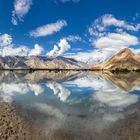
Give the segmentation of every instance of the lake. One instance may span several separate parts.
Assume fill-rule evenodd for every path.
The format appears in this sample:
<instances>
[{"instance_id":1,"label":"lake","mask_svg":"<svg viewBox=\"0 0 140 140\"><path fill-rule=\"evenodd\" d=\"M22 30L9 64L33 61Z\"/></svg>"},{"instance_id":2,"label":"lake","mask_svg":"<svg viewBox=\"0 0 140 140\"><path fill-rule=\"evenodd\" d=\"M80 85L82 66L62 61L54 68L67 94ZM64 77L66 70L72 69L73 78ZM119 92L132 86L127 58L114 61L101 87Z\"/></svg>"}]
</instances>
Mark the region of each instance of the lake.
<instances>
[{"instance_id":1,"label":"lake","mask_svg":"<svg viewBox=\"0 0 140 140\"><path fill-rule=\"evenodd\" d=\"M135 72L123 73L112 73L108 71L81 72L71 71L61 71L57 72L53 71L31 71L33 72L25 71L1 71L0 74L0 123L1 125L0 130L4 129L6 131L1 131L0 135L1 139L7 136L7 138L19 139L26 138L24 139L57 140L139 140L140 136L140 73ZM15 115L20 122L16 125L16 120L11 117ZM14 129L15 125L19 126L19 129ZM23 131L23 134L18 134Z\"/></svg>"}]
</instances>

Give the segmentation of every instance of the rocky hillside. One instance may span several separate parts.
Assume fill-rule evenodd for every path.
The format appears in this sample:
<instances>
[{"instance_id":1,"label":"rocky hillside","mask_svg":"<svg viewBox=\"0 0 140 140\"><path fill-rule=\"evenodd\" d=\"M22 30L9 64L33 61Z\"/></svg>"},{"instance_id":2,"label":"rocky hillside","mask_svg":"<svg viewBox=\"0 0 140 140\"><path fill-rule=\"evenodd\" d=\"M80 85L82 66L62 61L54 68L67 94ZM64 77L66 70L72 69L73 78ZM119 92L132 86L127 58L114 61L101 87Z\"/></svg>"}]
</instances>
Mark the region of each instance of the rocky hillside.
<instances>
[{"instance_id":1,"label":"rocky hillside","mask_svg":"<svg viewBox=\"0 0 140 140\"><path fill-rule=\"evenodd\" d=\"M140 68L140 55L133 53L130 49L126 48L127 49L124 49L112 57L112 58L107 61L103 63L92 66L93 69L100 69L115 70L139 70Z\"/></svg>"},{"instance_id":2,"label":"rocky hillside","mask_svg":"<svg viewBox=\"0 0 140 140\"><path fill-rule=\"evenodd\" d=\"M84 66L87 65L81 62L79 62L73 59L63 58L65 57L49 58L41 56L22 57L17 56L13 57L11 56L8 56L4 57L0 57L0 69L81 69L88 66Z\"/></svg>"}]
</instances>

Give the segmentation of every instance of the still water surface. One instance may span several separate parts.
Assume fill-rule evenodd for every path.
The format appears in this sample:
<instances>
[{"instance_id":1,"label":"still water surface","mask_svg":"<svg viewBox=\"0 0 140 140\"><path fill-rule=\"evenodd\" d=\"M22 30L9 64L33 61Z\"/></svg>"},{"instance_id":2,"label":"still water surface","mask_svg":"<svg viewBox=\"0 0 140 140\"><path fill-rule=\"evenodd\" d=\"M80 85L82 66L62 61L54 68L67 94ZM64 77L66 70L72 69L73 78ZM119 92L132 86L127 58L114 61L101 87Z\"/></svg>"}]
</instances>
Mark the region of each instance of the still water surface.
<instances>
[{"instance_id":1,"label":"still water surface","mask_svg":"<svg viewBox=\"0 0 140 140\"><path fill-rule=\"evenodd\" d=\"M0 72L0 96L1 102L6 102L10 103L14 102L18 107L18 111L26 114L26 120L29 122L35 133L39 132L41 136L42 135L49 139L68 140L130 140L139 140L140 134L140 73L134 73L136 72L129 73L115 74L108 72L75 72L71 71L67 72L58 72L36 71L31 73L27 72L19 72Z\"/></svg>"}]
</instances>

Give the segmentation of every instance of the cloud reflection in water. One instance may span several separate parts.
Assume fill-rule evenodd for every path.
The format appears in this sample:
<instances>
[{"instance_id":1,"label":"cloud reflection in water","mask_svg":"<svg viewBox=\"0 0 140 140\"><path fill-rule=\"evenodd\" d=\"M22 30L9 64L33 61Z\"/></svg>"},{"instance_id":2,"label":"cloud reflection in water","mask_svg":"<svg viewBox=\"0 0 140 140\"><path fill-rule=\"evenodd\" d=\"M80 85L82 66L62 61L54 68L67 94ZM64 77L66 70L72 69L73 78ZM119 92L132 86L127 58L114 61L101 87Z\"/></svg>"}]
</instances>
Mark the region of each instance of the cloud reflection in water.
<instances>
[{"instance_id":1,"label":"cloud reflection in water","mask_svg":"<svg viewBox=\"0 0 140 140\"><path fill-rule=\"evenodd\" d=\"M70 79L71 75L70 73L59 73L50 74L46 72L42 73L28 73L21 77L20 74L15 75L13 73L5 76L0 75L1 80L0 85L0 96L3 101L11 102L15 100L17 95L22 97L23 95L28 97L31 94L33 94L32 99L27 98L24 100L27 104L27 105L23 102L25 109L35 110L36 114L47 115L47 118L41 119L43 122L42 124L38 116L37 120L43 130L45 128L47 134L51 130L63 129L68 132L70 131L76 133L83 133L84 136L87 132L91 134L97 133L101 133L114 123L121 119L124 119L127 112L124 110L133 105L139 102L139 95L135 93L135 89L139 90L139 85L134 84L139 82L135 79L130 83L124 78L122 79L117 76L118 82L115 75L108 76L95 73L88 73L76 74L72 73L72 79ZM133 82L134 88L131 88L131 92L122 89L130 86L126 84L131 84ZM12 76L13 81L10 81ZM36 82L36 75L38 76ZM92 94L87 93L90 91ZM28 80L26 79L28 74ZM121 82L124 85L120 85ZM55 74L57 74L56 77L55 79ZM83 92L85 94L80 94ZM115 80L112 79L115 77ZM8 79L6 83L6 79ZM34 125L36 124L34 121Z\"/></svg>"}]
</instances>

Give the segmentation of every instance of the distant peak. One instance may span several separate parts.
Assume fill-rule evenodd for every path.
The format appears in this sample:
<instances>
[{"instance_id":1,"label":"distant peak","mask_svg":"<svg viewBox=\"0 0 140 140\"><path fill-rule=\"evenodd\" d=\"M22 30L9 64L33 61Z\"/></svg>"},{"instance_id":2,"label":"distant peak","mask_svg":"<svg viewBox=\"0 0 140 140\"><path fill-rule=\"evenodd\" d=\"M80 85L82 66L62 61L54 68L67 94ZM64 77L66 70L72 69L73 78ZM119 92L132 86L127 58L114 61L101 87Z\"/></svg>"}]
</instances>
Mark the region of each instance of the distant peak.
<instances>
[{"instance_id":1,"label":"distant peak","mask_svg":"<svg viewBox=\"0 0 140 140\"><path fill-rule=\"evenodd\" d=\"M122 50L121 53L132 53L131 49L127 48L126 48Z\"/></svg>"}]
</instances>

